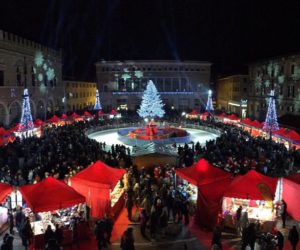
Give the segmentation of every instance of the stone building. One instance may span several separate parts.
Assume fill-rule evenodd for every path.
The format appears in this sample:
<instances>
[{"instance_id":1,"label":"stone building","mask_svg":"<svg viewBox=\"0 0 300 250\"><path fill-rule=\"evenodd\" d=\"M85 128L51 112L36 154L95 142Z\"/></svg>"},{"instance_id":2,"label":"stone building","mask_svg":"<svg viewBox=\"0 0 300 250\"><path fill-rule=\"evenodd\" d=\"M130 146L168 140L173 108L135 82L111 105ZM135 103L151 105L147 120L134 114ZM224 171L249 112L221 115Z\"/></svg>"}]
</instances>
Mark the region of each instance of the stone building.
<instances>
[{"instance_id":1,"label":"stone building","mask_svg":"<svg viewBox=\"0 0 300 250\"><path fill-rule=\"evenodd\" d=\"M38 117L42 118L46 117L47 112L59 111L63 106L62 102L64 95L64 88L62 80L62 65L61 52L49 48L37 43L7 32L0 30L0 123L7 126L14 122L19 122L21 116L22 96L24 88L28 88L29 91L32 114L34 118Z\"/></svg>"},{"instance_id":2,"label":"stone building","mask_svg":"<svg viewBox=\"0 0 300 250\"><path fill-rule=\"evenodd\" d=\"M93 109L94 105L95 105L96 95L96 83L94 82L74 81L70 81L64 80L64 82L66 97L65 102L66 100L66 105L67 111L71 111L87 109Z\"/></svg>"},{"instance_id":3,"label":"stone building","mask_svg":"<svg viewBox=\"0 0 300 250\"><path fill-rule=\"evenodd\" d=\"M218 79L217 84L217 108L231 113L235 113L239 114L242 118L246 117L247 113L247 108L248 86L248 75L233 75L222 78Z\"/></svg>"},{"instance_id":4,"label":"stone building","mask_svg":"<svg viewBox=\"0 0 300 250\"><path fill-rule=\"evenodd\" d=\"M263 121L267 112L268 102L268 95L273 87L275 90L275 99L278 117L285 115L300 115L300 55L292 55L290 56L278 57L250 64L249 67L248 112L250 116Z\"/></svg>"},{"instance_id":5,"label":"stone building","mask_svg":"<svg viewBox=\"0 0 300 250\"><path fill-rule=\"evenodd\" d=\"M136 110L140 105L143 92L145 89L148 81L152 80L160 93L166 108L171 108L180 111L184 111L195 108L199 110L205 107L210 80L211 62L193 61L165 61L161 60L153 61L148 61L101 61L96 63L96 67L97 85L99 90L103 108L110 110L112 107L120 109Z\"/></svg>"}]
</instances>

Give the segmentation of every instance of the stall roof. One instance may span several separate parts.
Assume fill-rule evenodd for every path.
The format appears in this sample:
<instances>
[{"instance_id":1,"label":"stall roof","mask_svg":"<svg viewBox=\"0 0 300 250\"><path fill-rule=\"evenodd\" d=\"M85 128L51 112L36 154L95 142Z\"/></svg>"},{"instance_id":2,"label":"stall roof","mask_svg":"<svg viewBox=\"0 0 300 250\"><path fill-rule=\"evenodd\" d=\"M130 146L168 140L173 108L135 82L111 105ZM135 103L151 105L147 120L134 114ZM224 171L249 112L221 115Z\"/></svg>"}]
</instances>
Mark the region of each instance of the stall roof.
<instances>
[{"instance_id":1,"label":"stall roof","mask_svg":"<svg viewBox=\"0 0 300 250\"><path fill-rule=\"evenodd\" d=\"M199 112L197 110L193 109L190 113L187 114L189 115L199 115Z\"/></svg>"},{"instance_id":2,"label":"stall roof","mask_svg":"<svg viewBox=\"0 0 300 250\"><path fill-rule=\"evenodd\" d=\"M20 187L19 189L28 206L32 209L33 212L42 212L51 211L64 208L67 208L77 204L85 202L85 197L75 191L74 189L63 182L55 179L52 177L48 177L42 181L35 184L25 185Z\"/></svg>"},{"instance_id":3,"label":"stall roof","mask_svg":"<svg viewBox=\"0 0 300 250\"><path fill-rule=\"evenodd\" d=\"M298 174L294 174L286 177L285 178L294 182L298 184L300 184L300 173L296 173Z\"/></svg>"},{"instance_id":4,"label":"stall roof","mask_svg":"<svg viewBox=\"0 0 300 250\"><path fill-rule=\"evenodd\" d=\"M125 170L111 167L100 161L97 161L71 178L71 182L76 181L84 183L89 186L97 187L102 188L107 188L114 189L117 183L125 173Z\"/></svg>"},{"instance_id":5,"label":"stall roof","mask_svg":"<svg viewBox=\"0 0 300 250\"><path fill-rule=\"evenodd\" d=\"M277 185L278 178L269 177L259 173L254 170L250 170L247 174L236 177L225 192L224 196L227 197L246 199L259 200L273 200L274 198Z\"/></svg>"},{"instance_id":6,"label":"stall roof","mask_svg":"<svg viewBox=\"0 0 300 250\"><path fill-rule=\"evenodd\" d=\"M296 131L293 130L289 131L286 135L285 133L285 137L287 137L291 139L296 141L300 141L300 136Z\"/></svg>"},{"instance_id":7,"label":"stall roof","mask_svg":"<svg viewBox=\"0 0 300 250\"><path fill-rule=\"evenodd\" d=\"M83 116L92 116L88 111L84 111Z\"/></svg>"},{"instance_id":8,"label":"stall roof","mask_svg":"<svg viewBox=\"0 0 300 250\"><path fill-rule=\"evenodd\" d=\"M34 122L35 125L37 126L41 126L45 124L42 120L38 119L37 118Z\"/></svg>"},{"instance_id":9,"label":"stall roof","mask_svg":"<svg viewBox=\"0 0 300 250\"><path fill-rule=\"evenodd\" d=\"M185 168L176 170L176 174L191 183L197 186L208 184L219 181L224 179L231 178L231 174L215 167L206 160L203 158L198 161L198 162L194 164L190 167Z\"/></svg>"},{"instance_id":10,"label":"stall roof","mask_svg":"<svg viewBox=\"0 0 300 250\"><path fill-rule=\"evenodd\" d=\"M13 190L12 186L8 184L4 183L0 183L0 202L3 202L6 198Z\"/></svg>"},{"instance_id":11,"label":"stall roof","mask_svg":"<svg viewBox=\"0 0 300 250\"><path fill-rule=\"evenodd\" d=\"M56 123L60 121L60 118L55 115L53 115L49 120L48 118L47 122L52 123Z\"/></svg>"}]
</instances>

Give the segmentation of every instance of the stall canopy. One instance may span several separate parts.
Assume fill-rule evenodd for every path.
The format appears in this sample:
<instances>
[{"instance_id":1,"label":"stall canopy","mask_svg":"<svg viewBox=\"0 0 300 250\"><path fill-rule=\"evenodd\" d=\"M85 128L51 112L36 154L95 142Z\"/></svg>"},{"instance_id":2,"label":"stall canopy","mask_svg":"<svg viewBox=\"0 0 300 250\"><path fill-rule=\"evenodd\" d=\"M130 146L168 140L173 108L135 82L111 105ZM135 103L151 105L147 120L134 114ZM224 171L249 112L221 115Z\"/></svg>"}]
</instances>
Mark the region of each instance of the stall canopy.
<instances>
[{"instance_id":1,"label":"stall canopy","mask_svg":"<svg viewBox=\"0 0 300 250\"><path fill-rule=\"evenodd\" d=\"M300 198L299 200L300 194L300 173L283 178L283 190L282 195L283 199L287 204L287 211L290 216L294 219L299 221L300 219Z\"/></svg>"},{"instance_id":2,"label":"stall canopy","mask_svg":"<svg viewBox=\"0 0 300 250\"><path fill-rule=\"evenodd\" d=\"M193 116L198 115L199 115L199 112L197 110L193 109L192 112L191 112L187 115L195 115Z\"/></svg>"},{"instance_id":3,"label":"stall canopy","mask_svg":"<svg viewBox=\"0 0 300 250\"><path fill-rule=\"evenodd\" d=\"M117 183L122 177L126 171L123 169L119 169L110 167L100 161L98 161L87 168L83 170L71 178L71 186L78 192L86 197L87 203L91 209L91 216L95 218L101 218L106 213L110 212L110 191L113 190Z\"/></svg>"},{"instance_id":4,"label":"stall canopy","mask_svg":"<svg viewBox=\"0 0 300 250\"><path fill-rule=\"evenodd\" d=\"M277 186L278 178L269 177L259 173L254 170L250 170L247 174L239 176L235 178L227 189L224 195L226 197L255 200L265 200L272 201L274 198Z\"/></svg>"},{"instance_id":5,"label":"stall canopy","mask_svg":"<svg viewBox=\"0 0 300 250\"><path fill-rule=\"evenodd\" d=\"M197 208L196 215L196 223L211 230L216 224L218 214L221 210L221 201L225 190L232 181L231 174L215 167L209 163L204 159L202 159L190 167L176 170L176 174L191 183L197 186L198 188Z\"/></svg>"},{"instance_id":6,"label":"stall canopy","mask_svg":"<svg viewBox=\"0 0 300 250\"><path fill-rule=\"evenodd\" d=\"M84 111L83 116L87 117L91 117L92 116L88 111Z\"/></svg>"},{"instance_id":7,"label":"stall canopy","mask_svg":"<svg viewBox=\"0 0 300 250\"><path fill-rule=\"evenodd\" d=\"M65 113L61 115L61 119L68 119L68 117Z\"/></svg>"},{"instance_id":8,"label":"stall canopy","mask_svg":"<svg viewBox=\"0 0 300 250\"><path fill-rule=\"evenodd\" d=\"M51 211L64 208L67 208L80 203L85 203L85 197L78 193L72 188L63 182L56 179L52 177L48 177L42 181L35 184L25 185L20 187L19 189L23 197L27 204L32 210L34 212L42 212Z\"/></svg>"},{"instance_id":9,"label":"stall canopy","mask_svg":"<svg viewBox=\"0 0 300 250\"><path fill-rule=\"evenodd\" d=\"M12 186L11 186L8 184L4 183L0 183L0 202L3 202L6 198L13 190Z\"/></svg>"},{"instance_id":10,"label":"stall canopy","mask_svg":"<svg viewBox=\"0 0 300 250\"><path fill-rule=\"evenodd\" d=\"M58 123L60 121L59 117L58 117L55 115L54 115L49 119L48 118L47 122L52 123Z\"/></svg>"},{"instance_id":11,"label":"stall canopy","mask_svg":"<svg viewBox=\"0 0 300 250\"><path fill-rule=\"evenodd\" d=\"M242 124L251 125L252 124L252 120L248 118L245 119L241 121Z\"/></svg>"},{"instance_id":12,"label":"stall canopy","mask_svg":"<svg viewBox=\"0 0 300 250\"><path fill-rule=\"evenodd\" d=\"M284 136L287 137L295 141L300 141L300 136L296 131L292 130L290 131Z\"/></svg>"},{"instance_id":13,"label":"stall canopy","mask_svg":"<svg viewBox=\"0 0 300 250\"><path fill-rule=\"evenodd\" d=\"M259 121L255 120L251 122L251 126L261 129L263 128L263 126Z\"/></svg>"},{"instance_id":14,"label":"stall canopy","mask_svg":"<svg viewBox=\"0 0 300 250\"><path fill-rule=\"evenodd\" d=\"M43 126L45 123L41 120L40 119L36 119L34 122L35 125L38 126Z\"/></svg>"},{"instance_id":15,"label":"stall canopy","mask_svg":"<svg viewBox=\"0 0 300 250\"><path fill-rule=\"evenodd\" d=\"M118 113L115 109L113 109L110 111L110 115L112 115L116 116Z\"/></svg>"}]
</instances>

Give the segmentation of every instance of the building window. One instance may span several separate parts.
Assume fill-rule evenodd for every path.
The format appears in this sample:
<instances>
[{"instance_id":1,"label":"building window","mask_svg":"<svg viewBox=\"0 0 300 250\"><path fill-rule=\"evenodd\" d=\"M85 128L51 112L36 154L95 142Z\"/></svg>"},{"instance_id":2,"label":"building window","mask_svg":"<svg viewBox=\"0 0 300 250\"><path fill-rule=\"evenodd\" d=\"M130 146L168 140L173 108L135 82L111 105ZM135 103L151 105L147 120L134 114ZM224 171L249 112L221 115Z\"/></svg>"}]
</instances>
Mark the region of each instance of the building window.
<instances>
[{"instance_id":1,"label":"building window","mask_svg":"<svg viewBox=\"0 0 300 250\"><path fill-rule=\"evenodd\" d=\"M0 86L4 86L4 71L0 71Z\"/></svg>"},{"instance_id":2,"label":"building window","mask_svg":"<svg viewBox=\"0 0 300 250\"><path fill-rule=\"evenodd\" d=\"M17 73L16 71L17 77L17 84L18 86L22 86L21 77L21 73L18 65L17 68Z\"/></svg>"},{"instance_id":3,"label":"building window","mask_svg":"<svg viewBox=\"0 0 300 250\"><path fill-rule=\"evenodd\" d=\"M280 86L279 91L279 95L283 95L283 86Z\"/></svg>"},{"instance_id":4,"label":"building window","mask_svg":"<svg viewBox=\"0 0 300 250\"><path fill-rule=\"evenodd\" d=\"M288 97L293 97L294 99L295 95L295 89L294 85L290 85L289 87L288 85Z\"/></svg>"},{"instance_id":5,"label":"building window","mask_svg":"<svg viewBox=\"0 0 300 250\"><path fill-rule=\"evenodd\" d=\"M290 70L291 74L293 75L295 72L295 64L292 64Z\"/></svg>"}]
</instances>

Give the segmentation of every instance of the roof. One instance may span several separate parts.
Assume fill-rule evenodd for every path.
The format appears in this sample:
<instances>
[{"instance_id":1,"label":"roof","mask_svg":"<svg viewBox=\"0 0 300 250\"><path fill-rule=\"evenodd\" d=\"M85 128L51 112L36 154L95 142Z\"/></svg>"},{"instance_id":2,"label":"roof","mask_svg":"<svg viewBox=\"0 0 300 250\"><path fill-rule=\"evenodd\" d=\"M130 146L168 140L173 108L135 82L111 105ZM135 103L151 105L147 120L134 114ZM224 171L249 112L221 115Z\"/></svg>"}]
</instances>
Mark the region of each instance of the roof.
<instances>
[{"instance_id":1,"label":"roof","mask_svg":"<svg viewBox=\"0 0 300 250\"><path fill-rule=\"evenodd\" d=\"M224 196L229 197L244 199L261 200L273 200L274 198L277 185L278 178L269 177L259 173L254 170L250 170L247 174L238 176L234 179L228 188L225 192Z\"/></svg>"},{"instance_id":2,"label":"roof","mask_svg":"<svg viewBox=\"0 0 300 250\"><path fill-rule=\"evenodd\" d=\"M199 65L203 65L203 64L208 66L212 65L212 63L207 61L187 61L169 60L134 60L116 61L108 61L102 60L98 62L96 62L96 65L133 65L138 64L143 65L141 64L150 65L148 64L156 65L160 64L177 65L192 65L190 64Z\"/></svg>"},{"instance_id":3,"label":"roof","mask_svg":"<svg viewBox=\"0 0 300 250\"><path fill-rule=\"evenodd\" d=\"M101 188L114 189L117 183L122 177L125 173L125 170L111 167L100 161L96 162L85 169L81 171L71 178L71 182L79 182L83 183L88 186L91 186Z\"/></svg>"},{"instance_id":4,"label":"roof","mask_svg":"<svg viewBox=\"0 0 300 250\"><path fill-rule=\"evenodd\" d=\"M6 198L13 190L12 186L8 184L4 183L0 183L0 202L3 202Z\"/></svg>"},{"instance_id":5,"label":"roof","mask_svg":"<svg viewBox=\"0 0 300 250\"><path fill-rule=\"evenodd\" d=\"M216 167L215 167L206 160L203 158L196 163L195 163L190 167L185 168L176 170L176 174L191 183L198 186L209 184L231 178L231 174L220 169Z\"/></svg>"},{"instance_id":6,"label":"roof","mask_svg":"<svg viewBox=\"0 0 300 250\"><path fill-rule=\"evenodd\" d=\"M77 204L85 202L85 197L78 193L71 187L66 184L62 181L60 181L52 177L48 177L40 182L33 184L21 186L19 189L28 206L32 209L33 212L42 212L51 211L64 208L67 208Z\"/></svg>"}]
</instances>

